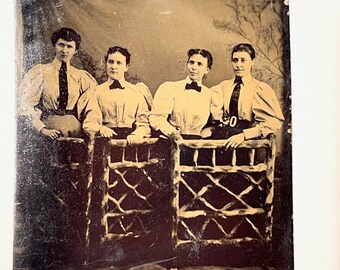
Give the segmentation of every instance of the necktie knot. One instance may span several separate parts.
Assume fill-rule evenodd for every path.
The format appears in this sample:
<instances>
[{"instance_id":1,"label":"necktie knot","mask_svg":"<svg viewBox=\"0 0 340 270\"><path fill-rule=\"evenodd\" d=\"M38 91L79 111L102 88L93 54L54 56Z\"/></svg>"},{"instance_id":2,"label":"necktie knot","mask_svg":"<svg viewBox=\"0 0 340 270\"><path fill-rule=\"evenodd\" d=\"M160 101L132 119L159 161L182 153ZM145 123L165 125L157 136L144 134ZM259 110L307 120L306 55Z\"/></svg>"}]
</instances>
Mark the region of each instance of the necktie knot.
<instances>
[{"instance_id":1,"label":"necktie knot","mask_svg":"<svg viewBox=\"0 0 340 270\"><path fill-rule=\"evenodd\" d=\"M109 87L111 90L116 89L124 89L124 88L120 83L118 80L114 80L113 82Z\"/></svg>"},{"instance_id":2,"label":"necktie knot","mask_svg":"<svg viewBox=\"0 0 340 270\"><path fill-rule=\"evenodd\" d=\"M237 76L234 81L234 84L241 85L239 84L243 84L242 78Z\"/></svg>"},{"instance_id":3,"label":"necktie knot","mask_svg":"<svg viewBox=\"0 0 340 270\"><path fill-rule=\"evenodd\" d=\"M60 71L66 71L67 70L67 66L66 62L62 62L60 69Z\"/></svg>"},{"instance_id":4,"label":"necktie knot","mask_svg":"<svg viewBox=\"0 0 340 270\"><path fill-rule=\"evenodd\" d=\"M185 87L186 90L192 90L190 89L195 90L197 90L195 91L201 92L201 88L202 87L198 86L197 82L192 82L189 84L188 82Z\"/></svg>"}]
</instances>

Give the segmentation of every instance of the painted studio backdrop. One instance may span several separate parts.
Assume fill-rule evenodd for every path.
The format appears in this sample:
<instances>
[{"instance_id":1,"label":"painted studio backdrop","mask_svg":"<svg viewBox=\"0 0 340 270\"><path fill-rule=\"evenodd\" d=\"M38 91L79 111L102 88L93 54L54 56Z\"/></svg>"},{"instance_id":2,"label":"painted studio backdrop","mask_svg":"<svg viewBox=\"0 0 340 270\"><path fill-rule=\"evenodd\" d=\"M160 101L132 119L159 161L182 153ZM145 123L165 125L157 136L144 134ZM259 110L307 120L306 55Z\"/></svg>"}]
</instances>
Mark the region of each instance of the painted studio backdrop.
<instances>
[{"instance_id":1,"label":"painted studio backdrop","mask_svg":"<svg viewBox=\"0 0 340 270\"><path fill-rule=\"evenodd\" d=\"M133 1L117 0L56 0L52 1L40 0L22 0L16 2L17 20L17 50L16 61L18 82L33 65L53 61L54 51L50 39L52 33L63 26L75 29L82 37L81 47L72 60L74 66L88 71L100 84L106 80L104 57L108 48L116 45L127 48L131 54L131 63L126 79L133 84L140 82L147 84L153 96L162 82L181 80L186 76L187 51L191 48L204 48L212 53L214 60L212 68L204 81L205 85L211 87L234 76L231 64L230 57L232 47L238 43L252 43L257 53L253 73L254 77L269 84L275 91L285 117L285 123L276 135L276 156L274 180L275 184L273 207L273 231L269 256L262 258L246 252L241 255L233 253L233 245L227 247L226 251L219 249L218 258L229 256L229 260L210 258L192 248L187 253L185 249L173 252L171 245L164 244L166 250L150 248L153 242L149 239L147 248L140 243L124 251L124 244L113 244L117 253L103 252L100 260L108 265L136 265L154 261L161 267L163 260L174 268L186 267L194 265L210 265L242 267L257 267L270 266L279 269L292 269L292 224L290 136L287 132L290 120L290 81L288 9L283 0L140 0ZM16 211L15 261L17 268L28 266L36 261L43 265L49 260L63 262L63 256L56 255L52 248L45 243L40 254L38 248L26 252L18 249L33 240L28 229L24 233L21 224L25 222ZM97 255L91 250L91 246L88 242L85 248L88 256L78 263L83 267L90 265L89 269L94 269L93 263ZM187 260L177 258L177 266L173 258L182 251ZM136 250L149 248L150 252L142 253ZM213 254L209 247L206 254ZM76 250L84 250L78 245ZM65 261L72 263L72 258Z\"/></svg>"}]
</instances>

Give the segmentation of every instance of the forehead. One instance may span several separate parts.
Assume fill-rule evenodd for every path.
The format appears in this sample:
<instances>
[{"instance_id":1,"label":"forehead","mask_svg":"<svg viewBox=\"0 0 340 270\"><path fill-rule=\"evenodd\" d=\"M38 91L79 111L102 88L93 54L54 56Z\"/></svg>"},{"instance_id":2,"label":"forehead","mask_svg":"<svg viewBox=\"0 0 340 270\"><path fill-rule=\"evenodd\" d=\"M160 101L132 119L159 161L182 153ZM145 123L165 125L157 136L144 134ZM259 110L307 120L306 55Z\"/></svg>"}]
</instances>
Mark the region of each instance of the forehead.
<instances>
[{"instance_id":1,"label":"forehead","mask_svg":"<svg viewBox=\"0 0 340 270\"><path fill-rule=\"evenodd\" d=\"M195 54L193 55L188 59L196 62L207 63L208 59L199 54Z\"/></svg>"},{"instance_id":2,"label":"forehead","mask_svg":"<svg viewBox=\"0 0 340 270\"><path fill-rule=\"evenodd\" d=\"M249 54L249 53L242 51L238 52L234 52L232 56L232 58L243 59L247 59L251 60L251 58Z\"/></svg>"},{"instance_id":3,"label":"forehead","mask_svg":"<svg viewBox=\"0 0 340 270\"><path fill-rule=\"evenodd\" d=\"M61 38L59 38L57 42L57 44L63 44L73 46L75 47L76 44L75 41L67 41Z\"/></svg>"},{"instance_id":4,"label":"forehead","mask_svg":"<svg viewBox=\"0 0 340 270\"><path fill-rule=\"evenodd\" d=\"M108 55L108 59L116 60L125 61L126 61L126 57L122 54L119 52L115 52L113 53Z\"/></svg>"}]
</instances>

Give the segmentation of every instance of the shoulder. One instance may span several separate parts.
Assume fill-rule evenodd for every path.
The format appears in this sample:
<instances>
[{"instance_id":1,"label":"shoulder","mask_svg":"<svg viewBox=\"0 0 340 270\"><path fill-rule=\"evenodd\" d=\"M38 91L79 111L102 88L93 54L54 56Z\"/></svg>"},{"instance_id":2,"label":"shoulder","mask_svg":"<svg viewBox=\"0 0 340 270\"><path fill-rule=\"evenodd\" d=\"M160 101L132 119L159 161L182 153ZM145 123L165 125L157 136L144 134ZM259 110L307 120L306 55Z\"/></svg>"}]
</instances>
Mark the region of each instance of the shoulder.
<instances>
[{"instance_id":1,"label":"shoulder","mask_svg":"<svg viewBox=\"0 0 340 270\"><path fill-rule=\"evenodd\" d=\"M163 88L167 87L168 88L173 87L178 85L183 81L165 81L167 82L163 82L159 87L159 88Z\"/></svg>"},{"instance_id":2,"label":"shoulder","mask_svg":"<svg viewBox=\"0 0 340 270\"><path fill-rule=\"evenodd\" d=\"M92 75L87 71L82 69L79 69L73 66L70 66L70 69L71 73L83 79L88 79L92 80L96 82L96 81Z\"/></svg>"},{"instance_id":3,"label":"shoulder","mask_svg":"<svg viewBox=\"0 0 340 270\"><path fill-rule=\"evenodd\" d=\"M177 90L181 90L183 89L185 84L185 80L182 80L178 81L168 81L164 82L159 86L157 91L164 91L173 93Z\"/></svg>"},{"instance_id":4,"label":"shoulder","mask_svg":"<svg viewBox=\"0 0 340 270\"><path fill-rule=\"evenodd\" d=\"M92 87L87 91L86 92L90 91L91 92L96 96L99 96L105 92L108 91L108 87L106 82L103 83Z\"/></svg>"},{"instance_id":5,"label":"shoulder","mask_svg":"<svg viewBox=\"0 0 340 270\"><path fill-rule=\"evenodd\" d=\"M126 88L130 91L137 93L139 93L139 89L138 86L129 82L124 82L126 83L122 85L126 87L124 88Z\"/></svg>"},{"instance_id":6,"label":"shoulder","mask_svg":"<svg viewBox=\"0 0 340 270\"><path fill-rule=\"evenodd\" d=\"M210 94L211 93L211 89L208 87L202 84L201 87L202 87L202 91L200 92L205 93L209 93Z\"/></svg>"},{"instance_id":7,"label":"shoulder","mask_svg":"<svg viewBox=\"0 0 340 270\"><path fill-rule=\"evenodd\" d=\"M50 64L38 64L34 65L31 69L29 69L26 75L37 75L45 73L51 66Z\"/></svg>"},{"instance_id":8,"label":"shoulder","mask_svg":"<svg viewBox=\"0 0 340 270\"><path fill-rule=\"evenodd\" d=\"M211 87L211 91L214 92L218 92L223 91L223 89L233 84L233 80L225 80L216 85Z\"/></svg>"},{"instance_id":9,"label":"shoulder","mask_svg":"<svg viewBox=\"0 0 340 270\"><path fill-rule=\"evenodd\" d=\"M227 87L234 84L234 80L232 79L228 79L230 80L225 80L219 83L219 86L223 88Z\"/></svg>"},{"instance_id":10,"label":"shoulder","mask_svg":"<svg viewBox=\"0 0 340 270\"><path fill-rule=\"evenodd\" d=\"M254 96L256 100L262 100L266 102L271 102L277 100L277 97L275 92L271 86L264 82L263 82L256 80L255 79L256 84Z\"/></svg>"},{"instance_id":11,"label":"shoulder","mask_svg":"<svg viewBox=\"0 0 340 270\"><path fill-rule=\"evenodd\" d=\"M150 91L150 90L147 85L146 85L142 82L140 82L135 85L135 86L138 91L139 92L144 96L147 98L151 98L152 100L152 95Z\"/></svg>"},{"instance_id":12,"label":"shoulder","mask_svg":"<svg viewBox=\"0 0 340 270\"><path fill-rule=\"evenodd\" d=\"M253 79L255 86L256 84L255 90L256 88L256 93L260 95L267 94L273 94L274 92L273 88L268 84L264 82L254 79Z\"/></svg>"}]
</instances>

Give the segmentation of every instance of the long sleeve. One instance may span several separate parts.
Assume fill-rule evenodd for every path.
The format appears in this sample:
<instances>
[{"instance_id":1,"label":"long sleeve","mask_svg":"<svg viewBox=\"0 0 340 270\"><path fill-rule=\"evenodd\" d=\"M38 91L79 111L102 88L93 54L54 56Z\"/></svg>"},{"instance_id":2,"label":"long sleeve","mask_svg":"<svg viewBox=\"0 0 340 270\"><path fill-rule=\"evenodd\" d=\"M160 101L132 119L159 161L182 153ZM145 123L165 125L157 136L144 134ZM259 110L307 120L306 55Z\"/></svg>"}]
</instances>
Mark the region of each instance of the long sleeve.
<instances>
[{"instance_id":1,"label":"long sleeve","mask_svg":"<svg viewBox=\"0 0 340 270\"><path fill-rule=\"evenodd\" d=\"M156 130L159 130L166 135L170 136L172 132L176 131L176 128L168 122L168 116L172 113L174 106L174 101L173 92L174 90L169 87L169 83L165 82L158 89L155 96L153 103L153 108L149 118L151 126Z\"/></svg>"},{"instance_id":2,"label":"long sleeve","mask_svg":"<svg viewBox=\"0 0 340 270\"><path fill-rule=\"evenodd\" d=\"M142 94L138 93L137 92L138 98L138 105L135 118L136 129L131 133L141 138L146 137L150 137L151 133L149 122L149 111L148 106Z\"/></svg>"},{"instance_id":3,"label":"long sleeve","mask_svg":"<svg viewBox=\"0 0 340 270\"><path fill-rule=\"evenodd\" d=\"M80 77L80 96L77 103L77 111L78 115L77 115L79 120L83 120L85 112L85 107L86 107L89 100L89 98L93 93L94 92L89 90L91 89L95 89L93 88L98 85L96 80L88 72L83 70L79 70L80 74L79 79Z\"/></svg>"},{"instance_id":4,"label":"long sleeve","mask_svg":"<svg viewBox=\"0 0 340 270\"><path fill-rule=\"evenodd\" d=\"M135 85L136 87L143 96L147 104L149 110L153 109L152 108L153 101L153 97L149 89L144 83L140 82Z\"/></svg>"},{"instance_id":5,"label":"long sleeve","mask_svg":"<svg viewBox=\"0 0 340 270\"><path fill-rule=\"evenodd\" d=\"M98 132L100 128L102 125L103 119L102 112L99 106L98 97L98 92L101 90L95 88L88 91L87 100L87 104L85 110L85 119L83 123L83 129L87 132Z\"/></svg>"},{"instance_id":6,"label":"long sleeve","mask_svg":"<svg viewBox=\"0 0 340 270\"><path fill-rule=\"evenodd\" d=\"M42 94L43 75L44 69L43 71L43 66L39 64L33 67L24 77L21 82L19 86L18 97L18 102L17 115L19 116L23 115L29 117L30 120L34 128L39 131L45 126L40 119L41 113L40 109L34 108L39 104Z\"/></svg>"},{"instance_id":7,"label":"long sleeve","mask_svg":"<svg viewBox=\"0 0 340 270\"><path fill-rule=\"evenodd\" d=\"M281 126L284 120L284 117L281 110L280 105L273 89L268 85L262 82L257 85L257 88L254 94L253 104L252 111L254 115L255 125L254 127L244 130L245 138L248 139L259 137L265 138L268 134L276 132Z\"/></svg>"},{"instance_id":8,"label":"long sleeve","mask_svg":"<svg viewBox=\"0 0 340 270\"><path fill-rule=\"evenodd\" d=\"M212 117L213 120L217 120L222 121L223 113L223 100L224 102L223 93L223 89L221 84L220 84L211 88L211 93L212 95L210 109Z\"/></svg>"}]
</instances>

